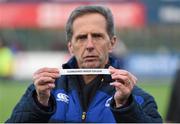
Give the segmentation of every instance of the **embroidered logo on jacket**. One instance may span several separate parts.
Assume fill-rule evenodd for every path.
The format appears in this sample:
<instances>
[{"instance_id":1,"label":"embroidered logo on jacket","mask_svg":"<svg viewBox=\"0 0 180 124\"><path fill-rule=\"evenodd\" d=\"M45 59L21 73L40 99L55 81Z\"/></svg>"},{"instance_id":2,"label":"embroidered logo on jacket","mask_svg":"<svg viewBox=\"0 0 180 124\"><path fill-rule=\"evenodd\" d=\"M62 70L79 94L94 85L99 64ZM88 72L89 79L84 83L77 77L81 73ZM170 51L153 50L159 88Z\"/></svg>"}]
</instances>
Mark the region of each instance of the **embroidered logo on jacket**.
<instances>
[{"instance_id":1,"label":"embroidered logo on jacket","mask_svg":"<svg viewBox=\"0 0 180 124\"><path fill-rule=\"evenodd\" d=\"M141 96L135 96L135 99L139 105L143 104L144 102L144 98Z\"/></svg>"},{"instance_id":2,"label":"embroidered logo on jacket","mask_svg":"<svg viewBox=\"0 0 180 124\"><path fill-rule=\"evenodd\" d=\"M69 101L69 96L63 93L58 93L57 96L56 100L58 101L62 101L68 103Z\"/></svg>"}]
</instances>

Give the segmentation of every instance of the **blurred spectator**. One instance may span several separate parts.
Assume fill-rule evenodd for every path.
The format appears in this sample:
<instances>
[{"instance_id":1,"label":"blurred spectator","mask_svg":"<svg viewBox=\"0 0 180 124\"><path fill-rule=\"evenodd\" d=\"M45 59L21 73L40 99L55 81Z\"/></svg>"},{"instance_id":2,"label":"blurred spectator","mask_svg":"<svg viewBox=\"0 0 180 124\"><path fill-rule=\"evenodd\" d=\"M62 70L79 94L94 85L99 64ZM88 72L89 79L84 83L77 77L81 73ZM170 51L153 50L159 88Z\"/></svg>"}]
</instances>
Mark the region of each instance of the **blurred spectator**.
<instances>
[{"instance_id":1,"label":"blurred spectator","mask_svg":"<svg viewBox=\"0 0 180 124\"><path fill-rule=\"evenodd\" d=\"M3 37L0 37L0 79L7 79L11 78L12 74L12 69L13 59L13 55L11 49L6 46L5 41Z\"/></svg>"},{"instance_id":2,"label":"blurred spectator","mask_svg":"<svg viewBox=\"0 0 180 124\"><path fill-rule=\"evenodd\" d=\"M180 123L180 94L179 96L180 92L180 66L179 66L175 76L175 79L173 83L173 86L171 94L170 101L167 113L166 121L172 123Z\"/></svg>"}]
</instances>

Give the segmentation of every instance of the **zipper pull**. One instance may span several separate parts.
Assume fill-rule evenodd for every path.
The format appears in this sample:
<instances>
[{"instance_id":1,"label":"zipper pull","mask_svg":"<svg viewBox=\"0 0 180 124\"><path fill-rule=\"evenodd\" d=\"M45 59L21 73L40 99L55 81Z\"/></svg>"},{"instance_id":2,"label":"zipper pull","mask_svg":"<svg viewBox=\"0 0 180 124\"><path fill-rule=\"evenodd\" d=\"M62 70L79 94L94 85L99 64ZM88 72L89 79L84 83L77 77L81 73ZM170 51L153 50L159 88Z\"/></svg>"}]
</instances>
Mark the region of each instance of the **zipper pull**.
<instances>
[{"instance_id":1,"label":"zipper pull","mask_svg":"<svg viewBox=\"0 0 180 124\"><path fill-rule=\"evenodd\" d=\"M86 118L86 112L83 112L82 115L82 121L84 122Z\"/></svg>"}]
</instances>

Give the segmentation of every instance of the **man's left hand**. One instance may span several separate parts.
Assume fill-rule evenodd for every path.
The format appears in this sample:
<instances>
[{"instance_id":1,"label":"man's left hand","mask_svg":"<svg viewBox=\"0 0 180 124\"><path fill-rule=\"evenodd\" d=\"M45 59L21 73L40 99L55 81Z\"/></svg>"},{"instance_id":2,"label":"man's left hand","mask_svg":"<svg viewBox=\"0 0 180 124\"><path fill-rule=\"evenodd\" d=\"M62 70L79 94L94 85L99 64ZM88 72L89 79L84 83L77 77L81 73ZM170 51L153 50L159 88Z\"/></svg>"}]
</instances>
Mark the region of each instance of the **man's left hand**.
<instances>
[{"instance_id":1,"label":"man's left hand","mask_svg":"<svg viewBox=\"0 0 180 124\"><path fill-rule=\"evenodd\" d=\"M111 74L111 76L114 81L110 85L114 86L116 90L116 91L114 95L115 103L116 103L116 107L120 107L126 104L129 97L132 91L134 86L137 82L137 78L132 74L129 72L125 70L117 69L111 66L110 65L109 70Z\"/></svg>"}]
</instances>

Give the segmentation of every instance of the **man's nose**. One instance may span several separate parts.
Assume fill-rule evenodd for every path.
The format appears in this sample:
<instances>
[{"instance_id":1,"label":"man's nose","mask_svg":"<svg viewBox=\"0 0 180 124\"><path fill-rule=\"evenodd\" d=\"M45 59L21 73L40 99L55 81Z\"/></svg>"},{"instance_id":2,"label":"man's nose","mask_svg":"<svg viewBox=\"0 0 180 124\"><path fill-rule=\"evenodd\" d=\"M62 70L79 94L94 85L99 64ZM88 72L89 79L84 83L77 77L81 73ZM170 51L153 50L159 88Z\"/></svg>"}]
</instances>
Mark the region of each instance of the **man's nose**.
<instances>
[{"instance_id":1,"label":"man's nose","mask_svg":"<svg viewBox=\"0 0 180 124\"><path fill-rule=\"evenodd\" d=\"M94 47L94 45L93 40L91 36L88 36L86 48L89 49L93 49Z\"/></svg>"}]
</instances>

